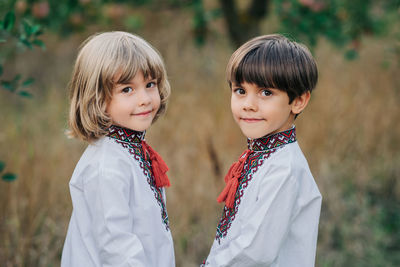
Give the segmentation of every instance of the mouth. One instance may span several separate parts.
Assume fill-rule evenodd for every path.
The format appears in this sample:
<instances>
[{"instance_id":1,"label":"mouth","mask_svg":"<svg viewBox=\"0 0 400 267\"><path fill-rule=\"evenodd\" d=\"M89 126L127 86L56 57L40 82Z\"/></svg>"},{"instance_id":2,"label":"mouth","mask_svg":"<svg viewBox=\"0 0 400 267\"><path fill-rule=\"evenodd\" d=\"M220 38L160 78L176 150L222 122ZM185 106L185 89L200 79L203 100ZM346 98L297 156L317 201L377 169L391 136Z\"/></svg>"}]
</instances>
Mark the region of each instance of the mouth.
<instances>
[{"instance_id":1,"label":"mouth","mask_svg":"<svg viewBox=\"0 0 400 267\"><path fill-rule=\"evenodd\" d=\"M240 120L248 123L254 123L259 122L264 120L265 119L251 118L240 118Z\"/></svg>"},{"instance_id":2,"label":"mouth","mask_svg":"<svg viewBox=\"0 0 400 267\"><path fill-rule=\"evenodd\" d=\"M153 110L148 110L150 111L139 112L141 113L135 113L131 115L135 116L146 116L152 113Z\"/></svg>"}]
</instances>

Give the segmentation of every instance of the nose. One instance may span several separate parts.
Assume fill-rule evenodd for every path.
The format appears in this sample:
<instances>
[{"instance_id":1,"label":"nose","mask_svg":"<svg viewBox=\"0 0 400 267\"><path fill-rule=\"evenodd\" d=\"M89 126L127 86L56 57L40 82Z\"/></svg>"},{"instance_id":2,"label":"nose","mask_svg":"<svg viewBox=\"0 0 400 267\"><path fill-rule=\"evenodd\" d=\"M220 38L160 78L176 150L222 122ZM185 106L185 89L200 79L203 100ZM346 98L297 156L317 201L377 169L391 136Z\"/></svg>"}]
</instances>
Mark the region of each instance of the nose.
<instances>
[{"instance_id":1,"label":"nose","mask_svg":"<svg viewBox=\"0 0 400 267\"><path fill-rule=\"evenodd\" d=\"M151 102L151 98L149 93L147 89L146 91L146 88L142 88L137 95L137 96L139 103L140 106L145 106L150 104Z\"/></svg>"},{"instance_id":2,"label":"nose","mask_svg":"<svg viewBox=\"0 0 400 267\"><path fill-rule=\"evenodd\" d=\"M256 111L257 109L257 101L256 96L252 95L253 94L248 94L245 98L243 104L243 110L248 111Z\"/></svg>"}]
</instances>

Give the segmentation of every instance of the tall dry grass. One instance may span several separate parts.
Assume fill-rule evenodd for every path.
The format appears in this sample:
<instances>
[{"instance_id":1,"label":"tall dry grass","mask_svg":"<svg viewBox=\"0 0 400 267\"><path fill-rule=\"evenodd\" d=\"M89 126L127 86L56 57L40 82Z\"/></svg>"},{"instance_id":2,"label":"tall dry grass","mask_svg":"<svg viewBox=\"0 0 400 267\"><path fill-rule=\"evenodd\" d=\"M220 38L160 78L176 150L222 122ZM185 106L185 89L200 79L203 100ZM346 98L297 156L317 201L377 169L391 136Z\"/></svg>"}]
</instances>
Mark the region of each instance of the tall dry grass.
<instances>
[{"instance_id":1,"label":"tall dry grass","mask_svg":"<svg viewBox=\"0 0 400 267\"><path fill-rule=\"evenodd\" d=\"M395 44L390 40L376 40L369 38L364 40L359 59L352 61L345 60L342 52L323 41L314 51L320 72L320 80L308 109L297 119L298 137L324 199L322 209L317 257L317 266L395 266L387 256L397 243L387 239L387 230L379 218L386 218L381 214L399 206L400 146L399 104L400 88L398 57L385 51ZM147 139L165 159L169 166L172 185L167 191L168 207L178 266L197 266L208 253L222 208L215 200L222 187L224 173L245 147L246 141L231 117L229 103L230 94L225 81L225 66L232 51L226 36L222 32L222 21L216 21L205 48L197 48L190 37L190 14L173 12L157 13L158 19L146 22L146 27L138 33L159 49L165 59L172 87L172 95L167 113L149 129ZM0 148L0 159L7 161L7 170L16 172L20 177L13 183L0 182L0 261L2 266L58 266L71 209L68 182L76 163L86 145L75 140L68 140L63 133L66 126L68 104L66 87L79 43L98 28L64 39L50 35L46 37L47 52L31 52L17 58L13 67L21 72L31 74L37 78L34 89L35 99L24 100L0 91ZM265 33L272 32L275 28L273 20L264 26Z\"/></svg>"}]
</instances>

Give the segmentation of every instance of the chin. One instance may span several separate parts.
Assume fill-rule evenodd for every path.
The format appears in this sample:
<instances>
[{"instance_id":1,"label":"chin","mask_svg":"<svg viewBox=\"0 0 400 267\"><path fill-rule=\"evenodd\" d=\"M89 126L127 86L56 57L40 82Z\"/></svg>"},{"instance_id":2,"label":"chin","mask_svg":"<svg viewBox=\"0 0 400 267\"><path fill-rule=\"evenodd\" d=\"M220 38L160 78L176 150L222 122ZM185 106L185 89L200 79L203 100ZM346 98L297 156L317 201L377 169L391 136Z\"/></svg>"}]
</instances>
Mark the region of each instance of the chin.
<instances>
[{"instance_id":1,"label":"chin","mask_svg":"<svg viewBox=\"0 0 400 267\"><path fill-rule=\"evenodd\" d=\"M135 127L135 129L133 130L141 132L146 131L149 127L150 126L146 127L145 126L141 127Z\"/></svg>"},{"instance_id":2,"label":"chin","mask_svg":"<svg viewBox=\"0 0 400 267\"><path fill-rule=\"evenodd\" d=\"M267 134L252 132L254 131L248 131L242 130L242 132L247 138L251 139L255 139L260 138L266 135Z\"/></svg>"},{"instance_id":3,"label":"chin","mask_svg":"<svg viewBox=\"0 0 400 267\"><path fill-rule=\"evenodd\" d=\"M130 124L131 125L127 127L131 129L133 129L131 130L142 132L146 130L151 126L151 122L143 122L139 123L138 122L134 123Z\"/></svg>"}]
</instances>

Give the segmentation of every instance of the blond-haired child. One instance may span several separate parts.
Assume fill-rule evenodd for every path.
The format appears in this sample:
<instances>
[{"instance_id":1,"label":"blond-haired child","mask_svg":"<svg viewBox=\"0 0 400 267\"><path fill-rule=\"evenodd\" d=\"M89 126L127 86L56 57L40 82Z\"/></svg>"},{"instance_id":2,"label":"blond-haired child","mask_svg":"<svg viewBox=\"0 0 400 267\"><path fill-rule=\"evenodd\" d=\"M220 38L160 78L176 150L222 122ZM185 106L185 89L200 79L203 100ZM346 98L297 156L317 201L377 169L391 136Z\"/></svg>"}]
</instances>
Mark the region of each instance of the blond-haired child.
<instances>
[{"instance_id":1,"label":"blond-haired child","mask_svg":"<svg viewBox=\"0 0 400 267\"><path fill-rule=\"evenodd\" d=\"M142 38L126 32L107 32L91 36L84 42L76 61L70 85L71 101L69 120L70 135L88 142L89 144L76 166L69 184L73 209L63 250L61 263L61 267L94 266L139 266L148 267L175 266L173 242L170 231L166 207L164 187L171 185L165 172L169 169L161 158L145 141L145 133L157 117L164 112L170 89L163 61L157 51Z\"/></svg>"},{"instance_id":2,"label":"blond-haired child","mask_svg":"<svg viewBox=\"0 0 400 267\"><path fill-rule=\"evenodd\" d=\"M258 266L291 267L309 267L314 266L321 201L321 195L311 173L307 162L296 140L296 129L293 124L295 119L304 109L316 84L318 75L315 61L306 47L279 35L265 35L250 40L233 53L227 68L227 79L232 92L231 99L231 107L234 119L247 138L248 148L232 166L225 178L226 186L218 198L218 202L225 202L222 217L218 225L215 240L207 259L202 265L216 267L243 267Z\"/></svg>"}]
</instances>

